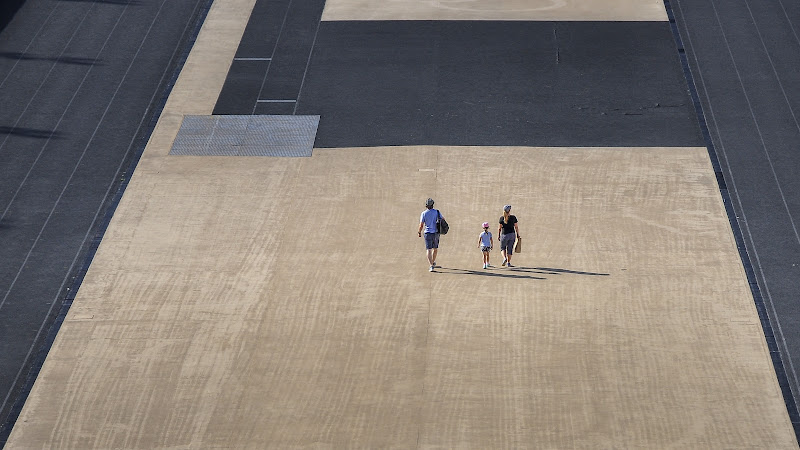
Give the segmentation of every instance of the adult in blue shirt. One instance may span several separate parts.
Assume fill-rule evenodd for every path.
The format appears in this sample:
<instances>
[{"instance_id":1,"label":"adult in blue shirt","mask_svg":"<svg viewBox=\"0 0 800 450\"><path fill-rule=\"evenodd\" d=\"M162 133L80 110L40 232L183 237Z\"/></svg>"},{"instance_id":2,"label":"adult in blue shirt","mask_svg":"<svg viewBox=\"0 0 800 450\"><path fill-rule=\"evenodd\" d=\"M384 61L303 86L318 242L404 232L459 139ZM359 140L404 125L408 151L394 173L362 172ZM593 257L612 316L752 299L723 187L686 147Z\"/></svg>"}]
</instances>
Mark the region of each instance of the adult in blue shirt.
<instances>
[{"instance_id":1,"label":"adult in blue shirt","mask_svg":"<svg viewBox=\"0 0 800 450\"><path fill-rule=\"evenodd\" d=\"M429 271L433 272L437 263L435 263L438 251L440 235L438 231L437 226L440 217L442 217L439 211L433 208L434 200L429 197L425 204L426 210L421 213L418 231L418 236L422 237L424 233L427 257L430 266Z\"/></svg>"}]
</instances>

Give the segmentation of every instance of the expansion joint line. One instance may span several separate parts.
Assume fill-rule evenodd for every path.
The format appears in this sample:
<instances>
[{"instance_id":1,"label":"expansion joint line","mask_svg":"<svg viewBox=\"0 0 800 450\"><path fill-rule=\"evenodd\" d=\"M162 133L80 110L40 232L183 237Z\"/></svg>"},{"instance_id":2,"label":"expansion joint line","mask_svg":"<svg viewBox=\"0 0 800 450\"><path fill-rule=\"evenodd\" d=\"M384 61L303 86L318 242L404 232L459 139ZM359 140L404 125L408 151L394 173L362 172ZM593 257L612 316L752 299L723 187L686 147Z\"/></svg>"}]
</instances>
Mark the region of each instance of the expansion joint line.
<instances>
[{"instance_id":1,"label":"expansion joint line","mask_svg":"<svg viewBox=\"0 0 800 450\"><path fill-rule=\"evenodd\" d=\"M301 82L299 89L297 93L297 97L294 108L292 114L296 115L300 99L304 85L307 73L309 68L316 43L317 37L320 29L322 18L321 12L317 25L307 61Z\"/></svg>"},{"instance_id":2,"label":"expansion joint line","mask_svg":"<svg viewBox=\"0 0 800 450\"><path fill-rule=\"evenodd\" d=\"M422 428L424 425L423 417L425 392L425 384L428 368L429 342L429 338L431 326L431 314L434 295L434 284L432 278L429 287L429 293L425 337L424 343L425 355L423 361L424 367L422 376L419 413L417 415L419 421L418 426L416 448L420 448L420 443ZM436 149L436 161L434 167L433 194L434 200L437 196L437 191L436 189L438 177L439 157L439 149Z\"/></svg>"}]
</instances>

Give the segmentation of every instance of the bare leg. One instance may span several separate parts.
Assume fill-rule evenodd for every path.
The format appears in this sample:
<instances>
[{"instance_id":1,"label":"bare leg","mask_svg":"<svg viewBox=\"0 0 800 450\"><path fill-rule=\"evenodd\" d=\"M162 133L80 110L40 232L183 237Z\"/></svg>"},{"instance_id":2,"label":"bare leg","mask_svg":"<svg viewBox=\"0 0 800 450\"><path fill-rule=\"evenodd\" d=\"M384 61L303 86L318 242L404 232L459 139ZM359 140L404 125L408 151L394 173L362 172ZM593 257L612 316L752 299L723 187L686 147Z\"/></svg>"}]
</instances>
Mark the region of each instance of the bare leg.
<instances>
[{"instance_id":1,"label":"bare leg","mask_svg":"<svg viewBox=\"0 0 800 450\"><path fill-rule=\"evenodd\" d=\"M438 252L438 248L434 248L436 249L433 249L433 256L432 260L431 265L435 265L435 263L437 256Z\"/></svg>"},{"instance_id":2,"label":"bare leg","mask_svg":"<svg viewBox=\"0 0 800 450\"><path fill-rule=\"evenodd\" d=\"M428 249L427 252L427 257L429 264L429 265L433 266L434 265L435 257L435 249Z\"/></svg>"}]
</instances>

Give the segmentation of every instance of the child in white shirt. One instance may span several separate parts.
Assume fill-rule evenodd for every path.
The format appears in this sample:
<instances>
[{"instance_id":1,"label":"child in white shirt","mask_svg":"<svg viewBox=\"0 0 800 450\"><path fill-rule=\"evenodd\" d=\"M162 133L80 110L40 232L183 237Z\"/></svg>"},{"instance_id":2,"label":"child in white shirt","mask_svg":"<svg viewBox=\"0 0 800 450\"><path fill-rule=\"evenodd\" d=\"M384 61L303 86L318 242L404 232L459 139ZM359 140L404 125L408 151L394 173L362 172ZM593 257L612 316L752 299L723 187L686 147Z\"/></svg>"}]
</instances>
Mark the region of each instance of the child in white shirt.
<instances>
[{"instance_id":1,"label":"child in white shirt","mask_svg":"<svg viewBox=\"0 0 800 450\"><path fill-rule=\"evenodd\" d=\"M489 223L485 221L482 225L485 230L479 235L478 246L481 250L483 254L483 268L487 270L490 266L489 261L489 253L493 247L493 243L492 234L488 231L489 227Z\"/></svg>"}]
</instances>

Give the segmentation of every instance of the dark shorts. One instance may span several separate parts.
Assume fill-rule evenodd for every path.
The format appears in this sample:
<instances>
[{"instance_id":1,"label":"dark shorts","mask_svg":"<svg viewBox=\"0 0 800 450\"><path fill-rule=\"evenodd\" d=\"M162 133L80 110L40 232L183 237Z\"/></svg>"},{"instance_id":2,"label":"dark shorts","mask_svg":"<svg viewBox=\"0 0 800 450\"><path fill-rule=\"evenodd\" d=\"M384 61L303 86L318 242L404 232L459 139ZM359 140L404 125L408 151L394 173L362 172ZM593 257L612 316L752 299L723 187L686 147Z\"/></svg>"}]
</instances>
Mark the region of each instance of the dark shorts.
<instances>
[{"instance_id":1,"label":"dark shorts","mask_svg":"<svg viewBox=\"0 0 800 450\"><path fill-rule=\"evenodd\" d=\"M425 242L426 246L426 249L437 249L439 245L439 233L424 233Z\"/></svg>"},{"instance_id":2,"label":"dark shorts","mask_svg":"<svg viewBox=\"0 0 800 450\"><path fill-rule=\"evenodd\" d=\"M510 234L505 234L501 236L500 248L502 252L504 249L508 255L513 255L513 249L516 238L516 233L508 233Z\"/></svg>"},{"instance_id":3,"label":"dark shorts","mask_svg":"<svg viewBox=\"0 0 800 450\"><path fill-rule=\"evenodd\" d=\"M493 247L487 246L481 246L481 251L484 252L490 252L492 248Z\"/></svg>"}]
</instances>

